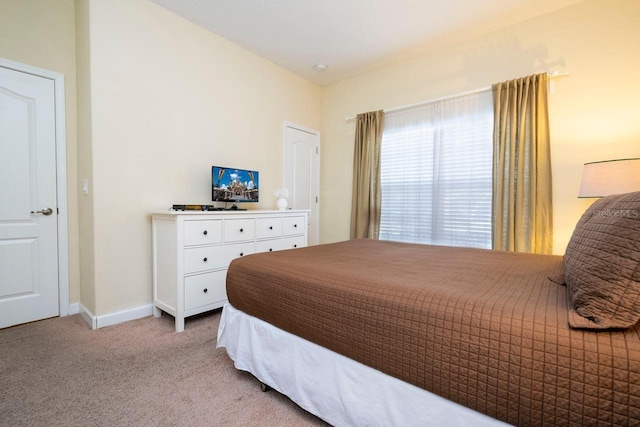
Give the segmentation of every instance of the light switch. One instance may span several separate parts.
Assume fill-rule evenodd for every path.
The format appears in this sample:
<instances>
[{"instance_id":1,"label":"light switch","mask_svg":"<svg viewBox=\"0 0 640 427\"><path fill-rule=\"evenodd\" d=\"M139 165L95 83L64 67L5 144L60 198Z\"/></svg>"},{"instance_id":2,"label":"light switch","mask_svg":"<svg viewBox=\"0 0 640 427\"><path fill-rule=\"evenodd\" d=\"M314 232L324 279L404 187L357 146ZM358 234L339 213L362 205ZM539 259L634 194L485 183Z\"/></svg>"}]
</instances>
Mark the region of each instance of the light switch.
<instances>
[{"instance_id":1,"label":"light switch","mask_svg":"<svg viewBox=\"0 0 640 427\"><path fill-rule=\"evenodd\" d=\"M88 180L87 178L83 178L82 183L82 192L84 195L88 195L89 193L89 189Z\"/></svg>"}]
</instances>

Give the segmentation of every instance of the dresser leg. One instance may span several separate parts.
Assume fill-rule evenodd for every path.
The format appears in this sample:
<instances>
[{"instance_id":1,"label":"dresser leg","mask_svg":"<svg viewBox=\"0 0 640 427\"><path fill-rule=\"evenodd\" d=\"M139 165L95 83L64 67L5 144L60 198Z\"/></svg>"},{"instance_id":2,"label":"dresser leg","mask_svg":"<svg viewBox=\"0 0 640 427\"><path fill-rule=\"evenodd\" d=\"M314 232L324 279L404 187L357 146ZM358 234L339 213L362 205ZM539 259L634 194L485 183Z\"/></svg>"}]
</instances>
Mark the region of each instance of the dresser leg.
<instances>
[{"instance_id":1,"label":"dresser leg","mask_svg":"<svg viewBox=\"0 0 640 427\"><path fill-rule=\"evenodd\" d=\"M175 322L175 326L176 332L183 332L184 330L184 318L180 318L176 317Z\"/></svg>"},{"instance_id":2,"label":"dresser leg","mask_svg":"<svg viewBox=\"0 0 640 427\"><path fill-rule=\"evenodd\" d=\"M161 310L155 306L153 308L153 315L156 319L157 318L161 317Z\"/></svg>"}]
</instances>

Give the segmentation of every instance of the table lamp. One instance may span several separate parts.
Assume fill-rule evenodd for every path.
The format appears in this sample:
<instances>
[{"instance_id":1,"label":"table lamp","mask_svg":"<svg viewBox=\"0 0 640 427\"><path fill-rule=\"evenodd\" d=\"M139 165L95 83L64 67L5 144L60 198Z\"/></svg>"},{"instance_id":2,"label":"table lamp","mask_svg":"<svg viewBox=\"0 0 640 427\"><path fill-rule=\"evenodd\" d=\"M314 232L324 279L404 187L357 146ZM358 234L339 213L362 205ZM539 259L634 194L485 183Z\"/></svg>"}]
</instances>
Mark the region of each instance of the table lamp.
<instances>
[{"instance_id":1,"label":"table lamp","mask_svg":"<svg viewBox=\"0 0 640 427\"><path fill-rule=\"evenodd\" d=\"M640 191L640 158L633 158L631 159L620 159L585 163L583 171L581 185L578 198L597 198L615 194L622 194L636 191Z\"/></svg>"}]
</instances>

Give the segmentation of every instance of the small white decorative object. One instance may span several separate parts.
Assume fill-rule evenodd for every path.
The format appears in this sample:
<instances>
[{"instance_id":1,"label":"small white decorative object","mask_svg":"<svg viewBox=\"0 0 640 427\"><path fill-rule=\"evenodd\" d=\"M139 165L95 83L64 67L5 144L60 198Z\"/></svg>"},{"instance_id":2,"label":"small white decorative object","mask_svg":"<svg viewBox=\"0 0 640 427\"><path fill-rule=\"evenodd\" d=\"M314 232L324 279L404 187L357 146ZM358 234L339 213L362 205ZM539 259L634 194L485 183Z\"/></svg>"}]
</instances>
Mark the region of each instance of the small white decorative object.
<instances>
[{"instance_id":1,"label":"small white decorative object","mask_svg":"<svg viewBox=\"0 0 640 427\"><path fill-rule=\"evenodd\" d=\"M277 197L277 201L276 203L279 211L283 211L287 209L288 203L287 196L288 198L288 191L287 189L283 187L276 190L275 195Z\"/></svg>"}]
</instances>

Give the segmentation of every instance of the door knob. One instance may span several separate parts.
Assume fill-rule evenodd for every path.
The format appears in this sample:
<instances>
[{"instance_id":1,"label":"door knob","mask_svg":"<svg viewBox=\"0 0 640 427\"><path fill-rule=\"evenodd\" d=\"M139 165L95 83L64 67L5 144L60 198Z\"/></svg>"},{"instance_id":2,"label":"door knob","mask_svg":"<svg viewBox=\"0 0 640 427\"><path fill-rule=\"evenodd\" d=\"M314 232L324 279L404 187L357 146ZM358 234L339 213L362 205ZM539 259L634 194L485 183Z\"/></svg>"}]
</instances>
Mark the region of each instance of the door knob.
<instances>
[{"instance_id":1,"label":"door knob","mask_svg":"<svg viewBox=\"0 0 640 427\"><path fill-rule=\"evenodd\" d=\"M31 211L32 214L36 214L40 213L46 216L48 216L52 214L53 212L52 208L47 207L42 210L38 211Z\"/></svg>"}]
</instances>

